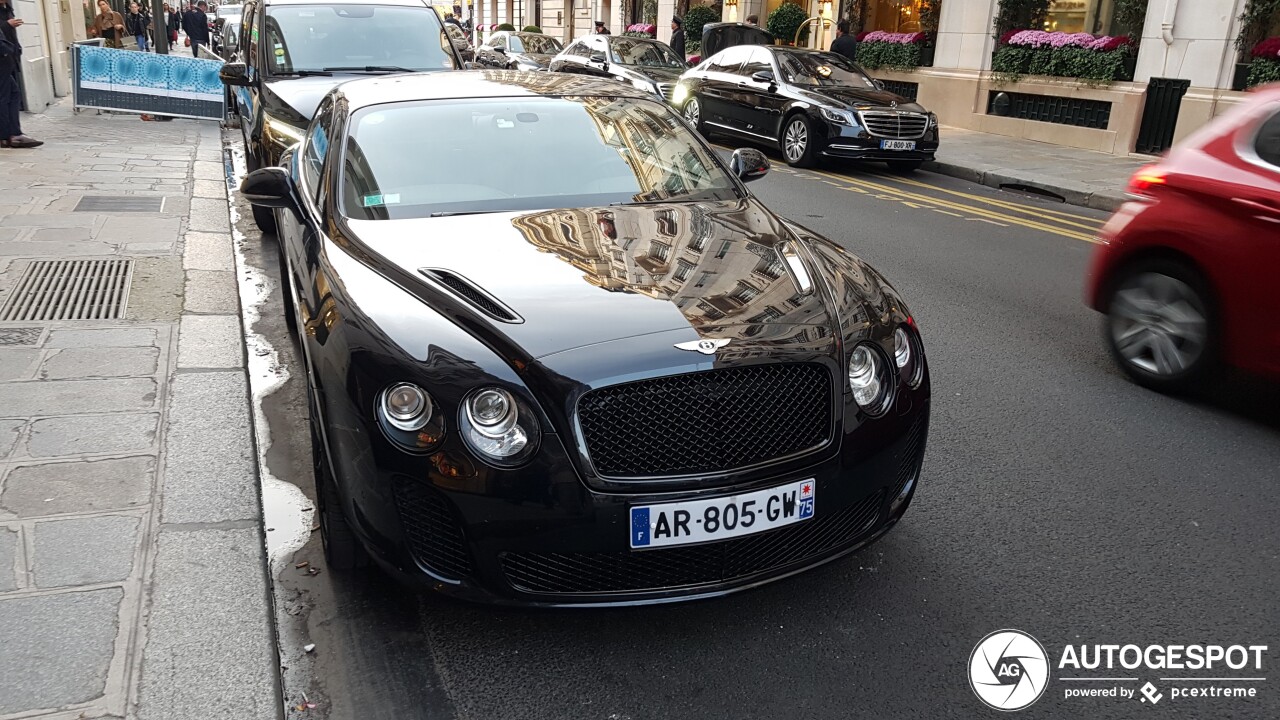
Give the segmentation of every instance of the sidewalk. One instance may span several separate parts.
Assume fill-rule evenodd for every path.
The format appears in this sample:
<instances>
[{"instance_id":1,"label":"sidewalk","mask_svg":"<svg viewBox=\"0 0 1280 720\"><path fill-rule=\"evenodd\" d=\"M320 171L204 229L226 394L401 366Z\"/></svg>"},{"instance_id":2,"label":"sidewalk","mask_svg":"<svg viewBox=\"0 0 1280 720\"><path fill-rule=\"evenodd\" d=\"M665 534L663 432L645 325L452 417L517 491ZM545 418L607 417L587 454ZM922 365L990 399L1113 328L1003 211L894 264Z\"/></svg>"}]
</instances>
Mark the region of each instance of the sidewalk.
<instances>
[{"instance_id":1,"label":"sidewalk","mask_svg":"<svg viewBox=\"0 0 1280 720\"><path fill-rule=\"evenodd\" d=\"M1116 209L1124 200L1124 190L1131 175L1142 166L1154 162L1154 158L1126 157L944 126L936 161L925 165L928 170L996 188L1006 185L1044 190L1064 198L1067 203L1110 211Z\"/></svg>"},{"instance_id":2,"label":"sidewalk","mask_svg":"<svg viewBox=\"0 0 1280 720\"><path fill-rule=\"evenodd\" d=\"M234 258L218 126L205 121L142 122L137 115L73 114L66 98L40 115L23 115L24 130L48 144L36 150L0 150L0 718L278 718L281 706ZM42 260L76 260L50 268L15 294L32 264ZM20 309L5 304L12 296L43 297L44 303ZM76 311L89 319L48 320L43 310ZM117 300L125 306L119 317L103 316Z\"/></svg>"}]
</instances>

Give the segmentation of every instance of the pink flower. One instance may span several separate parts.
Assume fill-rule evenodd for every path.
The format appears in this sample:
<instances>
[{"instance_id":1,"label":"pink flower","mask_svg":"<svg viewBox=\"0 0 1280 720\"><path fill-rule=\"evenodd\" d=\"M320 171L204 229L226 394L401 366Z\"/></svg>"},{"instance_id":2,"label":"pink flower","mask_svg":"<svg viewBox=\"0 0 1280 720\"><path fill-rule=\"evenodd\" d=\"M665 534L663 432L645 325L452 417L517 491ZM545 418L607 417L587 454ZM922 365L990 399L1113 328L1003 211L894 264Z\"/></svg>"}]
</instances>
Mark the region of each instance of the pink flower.
<instances>
[{"instance_id":1,"label":"pink flower","mask_svg":"<svg viewBox=\"0 0 1280 720\"><path fill-rule=\"evenodd\" d=\"M862 38L862 42L875 43L904 44L917 44L924 43L928 37L923 33L892 33L881 31L873 31L868 33Z\"/></svg>"}]
</instances>

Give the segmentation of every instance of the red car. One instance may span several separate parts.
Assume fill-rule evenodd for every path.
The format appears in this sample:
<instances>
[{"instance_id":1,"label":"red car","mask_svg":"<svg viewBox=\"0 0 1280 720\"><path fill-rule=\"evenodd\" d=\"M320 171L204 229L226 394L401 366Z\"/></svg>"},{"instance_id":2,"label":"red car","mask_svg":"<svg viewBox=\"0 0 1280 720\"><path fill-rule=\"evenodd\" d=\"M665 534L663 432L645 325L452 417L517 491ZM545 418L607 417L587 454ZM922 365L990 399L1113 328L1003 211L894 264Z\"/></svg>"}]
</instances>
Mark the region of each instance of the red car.
<instances>
[{"instance_id":1,"label":"red car","mask_svg":"<svg viewBox=\"0 0 1280 720\"><path fill-rule=\"evenodd\" d=\"M1187 387L1220 362L1257 374L1280 379L1280 86L1268 86L1175 147L1158 162L1135 173L1127 190L1133 200L1122 206L1104 227L1089 270L1085 302L1106 315L1104 334L1114 358L1127 374L1144 386L1167 392Z\"/></svg>"}]
</instances>

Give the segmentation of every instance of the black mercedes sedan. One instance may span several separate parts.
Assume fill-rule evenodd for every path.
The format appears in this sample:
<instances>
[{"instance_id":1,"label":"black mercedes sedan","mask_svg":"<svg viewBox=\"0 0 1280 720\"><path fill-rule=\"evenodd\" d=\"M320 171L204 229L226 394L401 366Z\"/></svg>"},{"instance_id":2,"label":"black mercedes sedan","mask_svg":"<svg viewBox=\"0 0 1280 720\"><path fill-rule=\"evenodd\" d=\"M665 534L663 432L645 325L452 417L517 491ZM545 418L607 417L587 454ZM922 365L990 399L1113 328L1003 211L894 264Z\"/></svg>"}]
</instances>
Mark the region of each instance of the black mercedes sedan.
<instances>
[{"instance_id":1,"label":"black mercedes sedan","mask_svg":"<svg viewBox=\"0 0 1280 720\"><path fill-rule=\"evenodd\" d=\"M777 147L791 166L810 167L822 157L885 161L892 169L910 172L934 157L939 141L937 117L918 104L885 90L854 63L837 54L800 48L742 45L730 47L706 59L682 76L671 101L700 132L721 134Z\"/></svg>"},{"instance_id":2,"label":"black mercedes sedan","mask_svg":"<svg viewBox=\"0 0 1280 720\"><path fill-rule=\"evenodd\" d=\"M287 308L298 331L310 405L320 524L328 560L337 569L376 563L401 577L472 600L537 605L639 604L711 596L759 585L838 558L880 538L903 514L916 491L927 434L931 388L921 339L906 303L880 274L840 246L770 212L743 186L769 170L763 152L742 148L726 164L668 106L646 93L597 79L548 73L481 71L397 76L348 82L329 93L304 138L278 166L247 175L240 192L278 215ZM422 127L440 128L455 142L445 143ZM540 172L503 172L515 161Z\"/></svg>"},{"instance_id":3,"label":"black mercedes sedan","mask_svg":"<svg viewBox=\"0 0 1280 720\"><path fill-rule=\"evenodd\" d=\"M493 34L486 43L477 49L475 61L480 65L491 68L535 71L547 69L553 57L563 49L558 40L548 35L528 32L501 31Z\"/></svg>"},{"instance_id":4,"label":"black mercedes sedan","mask_svg":"<svg viewBox=\"0 0 1280 720\"><path fill-rule=\"evenodd\" d=\"M679 78L689 67L667 44L655 40L624 36L590 35L573 42L551 61L549 69L553 71L584 75L615 80L669 101Z\"/></svg>"}]
</instances>

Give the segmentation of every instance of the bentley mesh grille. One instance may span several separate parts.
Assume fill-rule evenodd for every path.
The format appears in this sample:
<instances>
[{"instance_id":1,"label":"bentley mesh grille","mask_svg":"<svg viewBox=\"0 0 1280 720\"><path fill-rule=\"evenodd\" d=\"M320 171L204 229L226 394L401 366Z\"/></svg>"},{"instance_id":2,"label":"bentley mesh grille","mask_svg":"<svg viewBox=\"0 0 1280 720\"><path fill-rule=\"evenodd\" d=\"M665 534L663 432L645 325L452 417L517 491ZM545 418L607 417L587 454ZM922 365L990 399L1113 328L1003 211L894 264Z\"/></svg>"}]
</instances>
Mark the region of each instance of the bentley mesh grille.
<instances>
[{"instance_id":1,"label":"bentley mesh grille","mask_svg":"<svg viewBox=\"0 0 1280 720\"><path fill-rule=\"evenodd\" d=\"M725 582L814 560L827 553L850 545L874 529L884 495L882 491L831 515L819 514L812 520L751 536L703 545L626 552L588 553L513 552L504 554L501 559L506 577L513 587L526 592L550 594L583 594L655 591Z\"/></svg>"},{"instance_id":2,"label":"bentley mesh grille","mask_svg":"<svg viewBox=\"0 0 1280 720\"><path fill-rule=\"evenodd\" d=\"M456 580L465 578L472 573L472 561L459 526L457 515L451 504L440 492L422 483L406 478L397 478L394 487L400 518L412 553L417 561L443 577Z\"/></svg>"},{"instance_id":3,"label":"bentley mesh grille","mask_svg":"<svg viewBox=\"0 0 1280 720\"><path fill-rule=\"evenodd\" d=\"M818 448L830 438L832 430L832 390L829 370L815 363L761 365L705 371L609 386L588 392L579 400L578 415L590 458L598 474L608 477L645 477L716 473L776 460Z\"/></svg>"}]
</instances>

